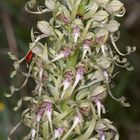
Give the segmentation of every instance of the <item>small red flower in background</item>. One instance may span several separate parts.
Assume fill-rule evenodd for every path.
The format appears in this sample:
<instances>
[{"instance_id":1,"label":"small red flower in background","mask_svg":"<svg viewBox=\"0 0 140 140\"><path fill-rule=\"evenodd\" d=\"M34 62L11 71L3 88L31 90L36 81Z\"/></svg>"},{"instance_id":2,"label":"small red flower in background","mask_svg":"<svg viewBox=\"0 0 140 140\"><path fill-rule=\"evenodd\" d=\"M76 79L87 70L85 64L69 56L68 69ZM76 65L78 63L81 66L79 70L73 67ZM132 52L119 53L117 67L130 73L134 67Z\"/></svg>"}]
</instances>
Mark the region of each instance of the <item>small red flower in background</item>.
<instances>
[{"instance_id":1,"label":"small red flower in background","mask_svg":"<svg viewBox=\"0 0 140 140\"><path fill-rule=\"evenodd\" d=\"M25 59L27 63L30 63L32 59L33 55L33 52L31 51L30 50Z\"/></svg>"}]
</instances>

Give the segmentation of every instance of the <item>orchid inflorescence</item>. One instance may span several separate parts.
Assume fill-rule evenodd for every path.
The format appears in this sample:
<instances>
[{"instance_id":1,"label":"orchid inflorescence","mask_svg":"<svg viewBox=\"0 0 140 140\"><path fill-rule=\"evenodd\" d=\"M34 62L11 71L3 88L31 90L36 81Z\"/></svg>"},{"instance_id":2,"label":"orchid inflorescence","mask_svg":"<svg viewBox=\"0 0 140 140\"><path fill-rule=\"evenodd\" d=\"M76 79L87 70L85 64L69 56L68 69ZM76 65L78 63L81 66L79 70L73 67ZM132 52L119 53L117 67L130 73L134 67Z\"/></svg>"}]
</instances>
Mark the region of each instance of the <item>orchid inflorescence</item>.
<instances>
[{"instance_id":1,"label":"orchid inflorescence","mask_svg":"<svg viewBox=\"0 0 140 140\"><path fill-rule=\"evenodd\" d=\"M11 95L22 88L27 84L29 78L31 77L35 80L36 84L35 90L33 92L33 97L25 97L18 101L18 106L14 109L17 110L22 106L23 101L28 101L29 105L26 110L22 114L22 123L31 129L30 130L29 134L22 139L27 140L56 140L54 139L63 140L119 140L119 135L117 130L108 119L104 118L106 112L104 103L104 99L108 95L125 106L129 106L124 97L116 98L111 94L111 81L114 76L114 70L117 66L131 70L133 69L127 60L126 56L135 51L135 47L128 47L126 55L120 52L116 44L119 37L119 29L120 23L114 19L117 17L122 17L125 13L124 5L118 0L44 0L44 5L37 5L40 3L36 0L31 0L25 5L25 9L32 14L42 14L51 13L49 18L37 22L37 29L32 29L31 34L32 42L29 46L29 50L26 56L20 60L10 53L9 54L14 61L14 66L15 70L11 75L13 78L19 70L20 63L26 63L29 70L26 74L24 71L25 80L23 84L20 88L10 87L11 91Z\"/></svg>"}]
</instances>

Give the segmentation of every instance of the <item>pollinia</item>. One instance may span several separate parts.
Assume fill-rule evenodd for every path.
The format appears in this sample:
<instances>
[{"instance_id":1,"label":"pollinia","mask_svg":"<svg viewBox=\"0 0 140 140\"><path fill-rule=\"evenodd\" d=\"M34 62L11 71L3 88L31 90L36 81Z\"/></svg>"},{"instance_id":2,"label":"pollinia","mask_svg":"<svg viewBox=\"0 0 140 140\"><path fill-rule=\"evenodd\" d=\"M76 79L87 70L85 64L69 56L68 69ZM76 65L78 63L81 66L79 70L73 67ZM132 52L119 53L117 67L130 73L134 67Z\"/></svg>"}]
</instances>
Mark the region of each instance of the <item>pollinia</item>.
<instances>
[{"instance_id":1,"label":"pollinia","mask_svg":"<svg viewBox=\"0 0 140 140\"><path fill-rule=\"evenodd\" d=\"M12 60L14 60L14 66L15 70L11 73L11 77L13 77L20 72L25 78L23 85L19 88L12 85L10 88L11 90L11 94L6 96L11 96L15 92L26 86L27 81L30 77L35 81L36 85L32 97L24 97L19 100L14 110L18 110L24 102L29 102L27 109L21 114L21 122L16 127L12 129L10 135L15 131L18 126L22 123L30 129L29 133L22 140L119 140L119 135L117 129L113 126L112 122L105 117L106 110L104 104L105 97L109 95L124 106L128 107L130 103L126 103L125 97L117 98L114 97L111 92L112 85L111 84L112 78L117 74L115 70L116 66L131 70L133 69L127 60L126 56L135 51L135 47L127 47L127 52L124 54L120 52L115 42L119 39L119 29L120 23L116 22L116 17L122 17L125 13L124 5L118 0L45 0L41 1L31 0L25 5L25 9L32 14L42 14L43 19L38 21L36 26L31 31L31 35L32 43L29 44L29 50L26 56L20 60L10 53L9 54ZM23 72L19 69L22 62L27 64L28 72Z\"/></svg>"}]
</instances>

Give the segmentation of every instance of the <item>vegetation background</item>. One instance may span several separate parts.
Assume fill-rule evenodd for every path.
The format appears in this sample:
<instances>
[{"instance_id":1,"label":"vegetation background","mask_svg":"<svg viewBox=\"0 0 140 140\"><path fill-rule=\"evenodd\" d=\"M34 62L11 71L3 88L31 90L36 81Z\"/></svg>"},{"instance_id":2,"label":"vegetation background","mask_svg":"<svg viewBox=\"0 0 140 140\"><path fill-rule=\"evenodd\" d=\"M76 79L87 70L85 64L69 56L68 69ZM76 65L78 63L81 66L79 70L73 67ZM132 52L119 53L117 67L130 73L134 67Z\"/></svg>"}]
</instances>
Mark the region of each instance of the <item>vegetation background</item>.
<instances>
[{"instance_id":1,"label":"vegetation background","mask_svg":"<svg viewBox=\"0 0 140 140\"><path fill-rule=\"evenodd\" d=\"M3 96L5 92L9 91L9 87L12 81L17 85L19 85L23 79L19 75L16 79L12 80L9 75L12 70L12 62L8 56L7 52L11 51L20 58L20 57L24 56L28 49L28 44L30 41L30 31L32 27L36 25L37 20L42 18L42 16L32 15L28 13L24 10L24 6L27 0L0 0L0 140L7 140L7 136L9 131L14 125L20 121L20 115L21 111L25 109L26 103L25 103L23 108L18 112L13 112L12 110L19 98L23 96L32 95L31 91L34 87L34 83L31 79L28 83L28 86L12 97L13 98L8 99ZM135 70L131 72L121 69L119 70L120 72L113 81L114 88L113 93L118 97L124 94L132 106L128 108L124 108L120 105L108 97L105 102L105 105L107 109L106 117L113 121L115 125L118 129L120 134L120 140L140 140L140 107L139 109L140 103L140 0L121 0L125 5L127 12L125 16L120 20L121 26L120 31L121 29L121 36L118 43L120 50L124 51L126 46L130 45L133 46L137 46L137 51L129 56L129 60L133 66L134 66ZM23 125L15 132L13 140L21 140L21 136L26 134L27 130ZM22 69L25 69L24 65Z\"/></svg>"}]
</instances>

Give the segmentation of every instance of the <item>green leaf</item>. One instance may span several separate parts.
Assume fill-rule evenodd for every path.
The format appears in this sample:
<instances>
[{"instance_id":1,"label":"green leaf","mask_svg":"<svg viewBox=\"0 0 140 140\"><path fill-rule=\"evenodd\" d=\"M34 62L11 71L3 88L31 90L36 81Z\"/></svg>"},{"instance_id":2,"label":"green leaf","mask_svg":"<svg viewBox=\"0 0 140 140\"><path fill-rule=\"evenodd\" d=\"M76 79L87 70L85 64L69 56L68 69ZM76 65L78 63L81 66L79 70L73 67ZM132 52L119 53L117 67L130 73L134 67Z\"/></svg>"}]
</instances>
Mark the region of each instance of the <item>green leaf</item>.
<instances>
[{"instance_id":1,"label":"green leaf","mask_svg":"<svg viewBox=\"0 0 140 140\"><path fill-rule=\"evenodd\" d=\"M83 99L89 95L90 93L89 89L87 88L85 89L84 89L79 92L78 93L76 96L76 100L79 101Z\"/></svg>"},{"instance_id":2,"label":"green leaf","mask_svg":"<svg viewBox=\"0 0 140 140\"><path fill-rule=\"evenodd\" d=\"M92 117L92 119L88 128L84 134L80 136L78 136L80 137L75 140L87 140L92 134L95 128L96 122L96 118Z\"/></svg>"},{"instance_id":3,"label":"green leaf","mask_svg":"<svg viewBox=\"0 0 140 140\"><path fill-rule=\"evenodd\" d=\"M88 0L81 0L81 2L79 6L77 14L79 14L83 15L85 12L85 8L88 2Z\"/></svg>"},{"instance_id":4,"label":"green leaf","mask_svg":"<svg viewBox=\"0 0 140 140\"><path fill-rule=\"evenodd\" d=\"M84 40L88 32L91 25L93 21L92 19L88 21L85 28L84 29L81 35L81 38Z\"/></svg>"},{"instance_id":5,"label":"green leaf","mask_svg":"<svg viewBox=\"0 0 140 140\"><path fill-rule=\"evenodd\" d=\"M75 19L79 6L81 2L81 0L76 0L76 3L75 3L71 13L71 21L73 21Z\"/></svg>"},{"instance_id":6,"label":"green leaf","mask_svg":"<svg viewBox=\"0 0 140 140\"><path fill-rule=\"evenodd\" d=\"M68 69L76 66L80 52L79 48L75 49L75 50L73 54L69 59L69 61L68 59L66 65L67 69Z\"/></svg>"},{"instance_id":7,"label":"green leaf","mask_svg":"<svg viewBox=\"0 0 140 140\"><path fill-rule=\"evenodd\" d=\"M49 125L48 121L44 121L46 122L43 122L42 126L43 138L44 140L48 140L50 134L49 133Z\"/></svg>"},{"instance_id":8,"label":"green leaf","mask_svg":"<svg viewBox=\"0 0 140 140\"><path fill-rule=\"evenodd\" d=\"M67 116L74 110L70 108L60 114L55 118L55 123L57 123L62 120Z\"/></svg>"}]
</instances>

